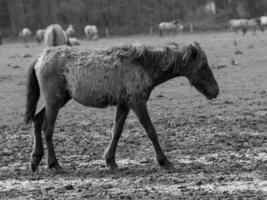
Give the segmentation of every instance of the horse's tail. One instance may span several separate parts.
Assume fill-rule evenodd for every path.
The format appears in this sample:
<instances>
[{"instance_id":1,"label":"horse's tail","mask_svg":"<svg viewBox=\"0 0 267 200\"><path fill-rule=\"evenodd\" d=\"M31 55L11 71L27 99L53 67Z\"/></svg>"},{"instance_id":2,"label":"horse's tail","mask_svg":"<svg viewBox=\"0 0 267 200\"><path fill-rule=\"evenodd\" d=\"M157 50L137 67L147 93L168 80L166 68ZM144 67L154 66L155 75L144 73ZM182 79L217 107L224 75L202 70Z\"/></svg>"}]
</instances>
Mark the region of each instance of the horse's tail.
<instances>
[{"instance_id":1,"label":"horse's tail","mask_svg":"<svg viewBox=\"0 0 267 200\"><path fill-rule=\"evenodd\" d=\"M37 61L36 59L30 66L28 70L27 82L26 89L26 108L24 117L24 121L27 125L28 124L34 119L36 107L40 96L40 90L37 78L34 67Z\"/></svg>"},{"instance_id":2,"label":"horse's tail","mask_svg":"<svg viewBox=\"0 0 267 200\"><path fill-rule=\"evenodd\" d=\"M51 46L57 46L57 39L58 41L57 36L57 32L55 28L53 28L52 31L52 42Z\"/></svg>"}]
</instances>

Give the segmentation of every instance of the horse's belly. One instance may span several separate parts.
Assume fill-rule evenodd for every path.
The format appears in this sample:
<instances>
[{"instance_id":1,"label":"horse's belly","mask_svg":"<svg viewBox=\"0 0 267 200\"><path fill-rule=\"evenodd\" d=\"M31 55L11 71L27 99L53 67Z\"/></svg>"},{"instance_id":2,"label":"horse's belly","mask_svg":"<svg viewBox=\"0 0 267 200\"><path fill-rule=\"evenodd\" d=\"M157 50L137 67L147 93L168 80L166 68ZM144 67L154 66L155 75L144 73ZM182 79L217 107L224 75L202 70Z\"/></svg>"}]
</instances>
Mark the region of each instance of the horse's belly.
<instances>
[{"instance_id":1,"label":"horse's belly","mask_svg":"<svg viewBox=\"0 0 267 200\"><path fill-rule=\"evenodd\" d=\"M99 80L92 81L92 79L87 80L89 81L79 81L70 88L72 98L84 105L92 107L97 107L101 108L106 107L110 105L116 105L117 103L117 94L120 89L112 84L110 82L106 82L102 80L102 82Z\"/></svg>"},{"instance_id":2,"label":"horse's belly","mask_svg":"<svg viewBox=\"0 0 267 200\"><path fill-rule=\"evenodd\" d=\"M112 96L108 94L103 94L95 92L87 93L78 93L78 91L75 91L77 92L73 95L73 99L74 99L78 102L86 106L92 107L103 108L104 108L110 105L115 105L117 104L116 99Z\"/></svg>"}]
</instances>

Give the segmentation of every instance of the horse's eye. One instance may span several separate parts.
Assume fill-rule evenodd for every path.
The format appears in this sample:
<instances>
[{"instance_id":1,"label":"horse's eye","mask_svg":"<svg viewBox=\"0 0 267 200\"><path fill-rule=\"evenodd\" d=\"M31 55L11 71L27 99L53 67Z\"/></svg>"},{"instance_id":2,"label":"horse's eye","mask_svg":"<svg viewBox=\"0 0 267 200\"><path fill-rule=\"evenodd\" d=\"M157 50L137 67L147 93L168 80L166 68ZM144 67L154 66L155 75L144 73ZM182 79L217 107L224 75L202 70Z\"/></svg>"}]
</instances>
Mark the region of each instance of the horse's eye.
<instances>
[{"instance_id":1,"label":"horse's eye","mask_svg":"<svg viewBox=\"0 0 267 200\"><path fill-rule=\"evenodd\" d=\"M208 65L206 64L208 63L203 63L200 67L201 71L202 70L206 69Z\"/></svg>"},{"instance_id":2,"label":"horse's eye","mask_svg":"<svg viewBox=\"0 0 267 200\"><path fill-rule=\"evenodd\" d=\"M199 70L203 70L205 68L204 65L205 64L201 64L199 67Z\"/></svg>"}]
</instances>

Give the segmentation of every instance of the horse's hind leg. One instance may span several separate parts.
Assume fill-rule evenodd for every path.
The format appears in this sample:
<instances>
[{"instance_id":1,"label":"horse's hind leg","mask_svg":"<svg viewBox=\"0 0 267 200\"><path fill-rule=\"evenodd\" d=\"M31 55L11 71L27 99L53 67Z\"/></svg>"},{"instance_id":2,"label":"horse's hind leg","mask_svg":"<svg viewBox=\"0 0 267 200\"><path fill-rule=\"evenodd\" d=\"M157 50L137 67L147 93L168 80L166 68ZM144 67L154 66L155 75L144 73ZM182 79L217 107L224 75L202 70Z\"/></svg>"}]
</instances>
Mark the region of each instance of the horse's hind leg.
<instances>
[{"instance_id":1,"label":"horse's hind leg","mask_svg":"<svg viewBox=\"0 0 267 200\"><path fill-rule=\"evenodd\" d=\"M123 129L125 121L128 115L129 111L129 107L126 105L118 105L117 107L113 131L112 139L107 150L105 154L105 158L107 166L109 166L111 170L116 170L118 167L115 160L115 156L117 145Z\"/></svg>"},{"instance_id":2,"label":"horse's hind leg","mask_svg":"<svg viewBox=\"0 0 267 200\"><path fill-rule=\"evenodd\" d=\"M33 121L34 123L34 148L32 154L31 166L31 170L34 172L37 168L44 154L44 151L42 139L42 131L43 123L45 115L45 108L43 108L35 117Z\"/></svg>"},{"instance_id":3,"label":"horse's hind leg","mask_svg":"<svg viewBox=\"0 0 267 200\"><path fill-rule=\"evenodd\" d=\"M149 114L147 110L146 102L144 101L140 101L136 102L132 102L131 104L131 107L137 116L141 124L142 124L146 131L148 137L151 141L154 147L157 157L158 162L160 165L161 166L168 170L173 168L173 166L172 164L167 158L163 152L158 140L157 134L155 128L154 128L150 118Z\"/></svg>"},{"instance_id":4,"label":"horse's hind leg","mask_svg":"<svg viewBox=\"0 0 267 200\"><path fill-rule=\"evenodd\" d=\"M54 169L56 173L60 173L64 172L64 171L59 164L57 159L55 153L53 142L53 136L54 128L57 116L60 108L64 106L70 99L70 96L62 89L58 88L53 90L47 91L44 96L45 96L46 105L45 106L45 115L43 127L44 134L47 147L47 162L48 166L50 169Z\"/></svg>"},{"instance_id":5,"label":"horse's hind leg","mask_svg":"<svg viewBox=\"0 0 267 200\"><path fill-rule=\"evenodd\" d=\"M51 169L55 169L55 171L59 173L62 172L63 172L63 170L59 164L57 159L55 155L55 152L52 139L53 135L54 129L55 124L58 113L58 112L60 108L59 106L52 106L46 105L45 117L44 122L44 131L45 139L47 147L47 152L48 150L47 157L47 163L49 168Z\"/></svg>"}]
</instances>

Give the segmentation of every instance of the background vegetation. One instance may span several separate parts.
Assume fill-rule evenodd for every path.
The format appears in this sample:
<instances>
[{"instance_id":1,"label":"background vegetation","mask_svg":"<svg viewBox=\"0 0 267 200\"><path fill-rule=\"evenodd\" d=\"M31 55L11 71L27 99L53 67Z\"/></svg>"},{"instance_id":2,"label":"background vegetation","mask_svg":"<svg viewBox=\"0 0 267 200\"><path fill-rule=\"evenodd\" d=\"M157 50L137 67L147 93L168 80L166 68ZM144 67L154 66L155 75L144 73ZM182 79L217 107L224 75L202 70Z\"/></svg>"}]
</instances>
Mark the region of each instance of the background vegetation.
<instances>
[{"instance_id":1,"label":"background vegetation","mask_svg":"<svg viewBox=\"0 0 267 200\"><path fill-rule=\"evenodd\" d=\"M109 28L111 34L125 34L148 33L151 26L155 28L159 22L168 20L179 19L185 26L185 30L189 30L189 24L194 22L195 30L218 29L226 28L227 22L230 18L249 18L256 17L267 14L267 0L215 0L217 11L215 15L205 12L204 7L208 0L0 0L0 26L3 36L11 35L16 36L21 28L28 27L34 31L40 28L44 28L48 25L54 23L60 23L65 29L68 24L73 24L79 35L83 35L83 27L87 24L94 24L98 26L100 31L100 35L104 33L105 27Z\"/></svg>"}]
</instances>

